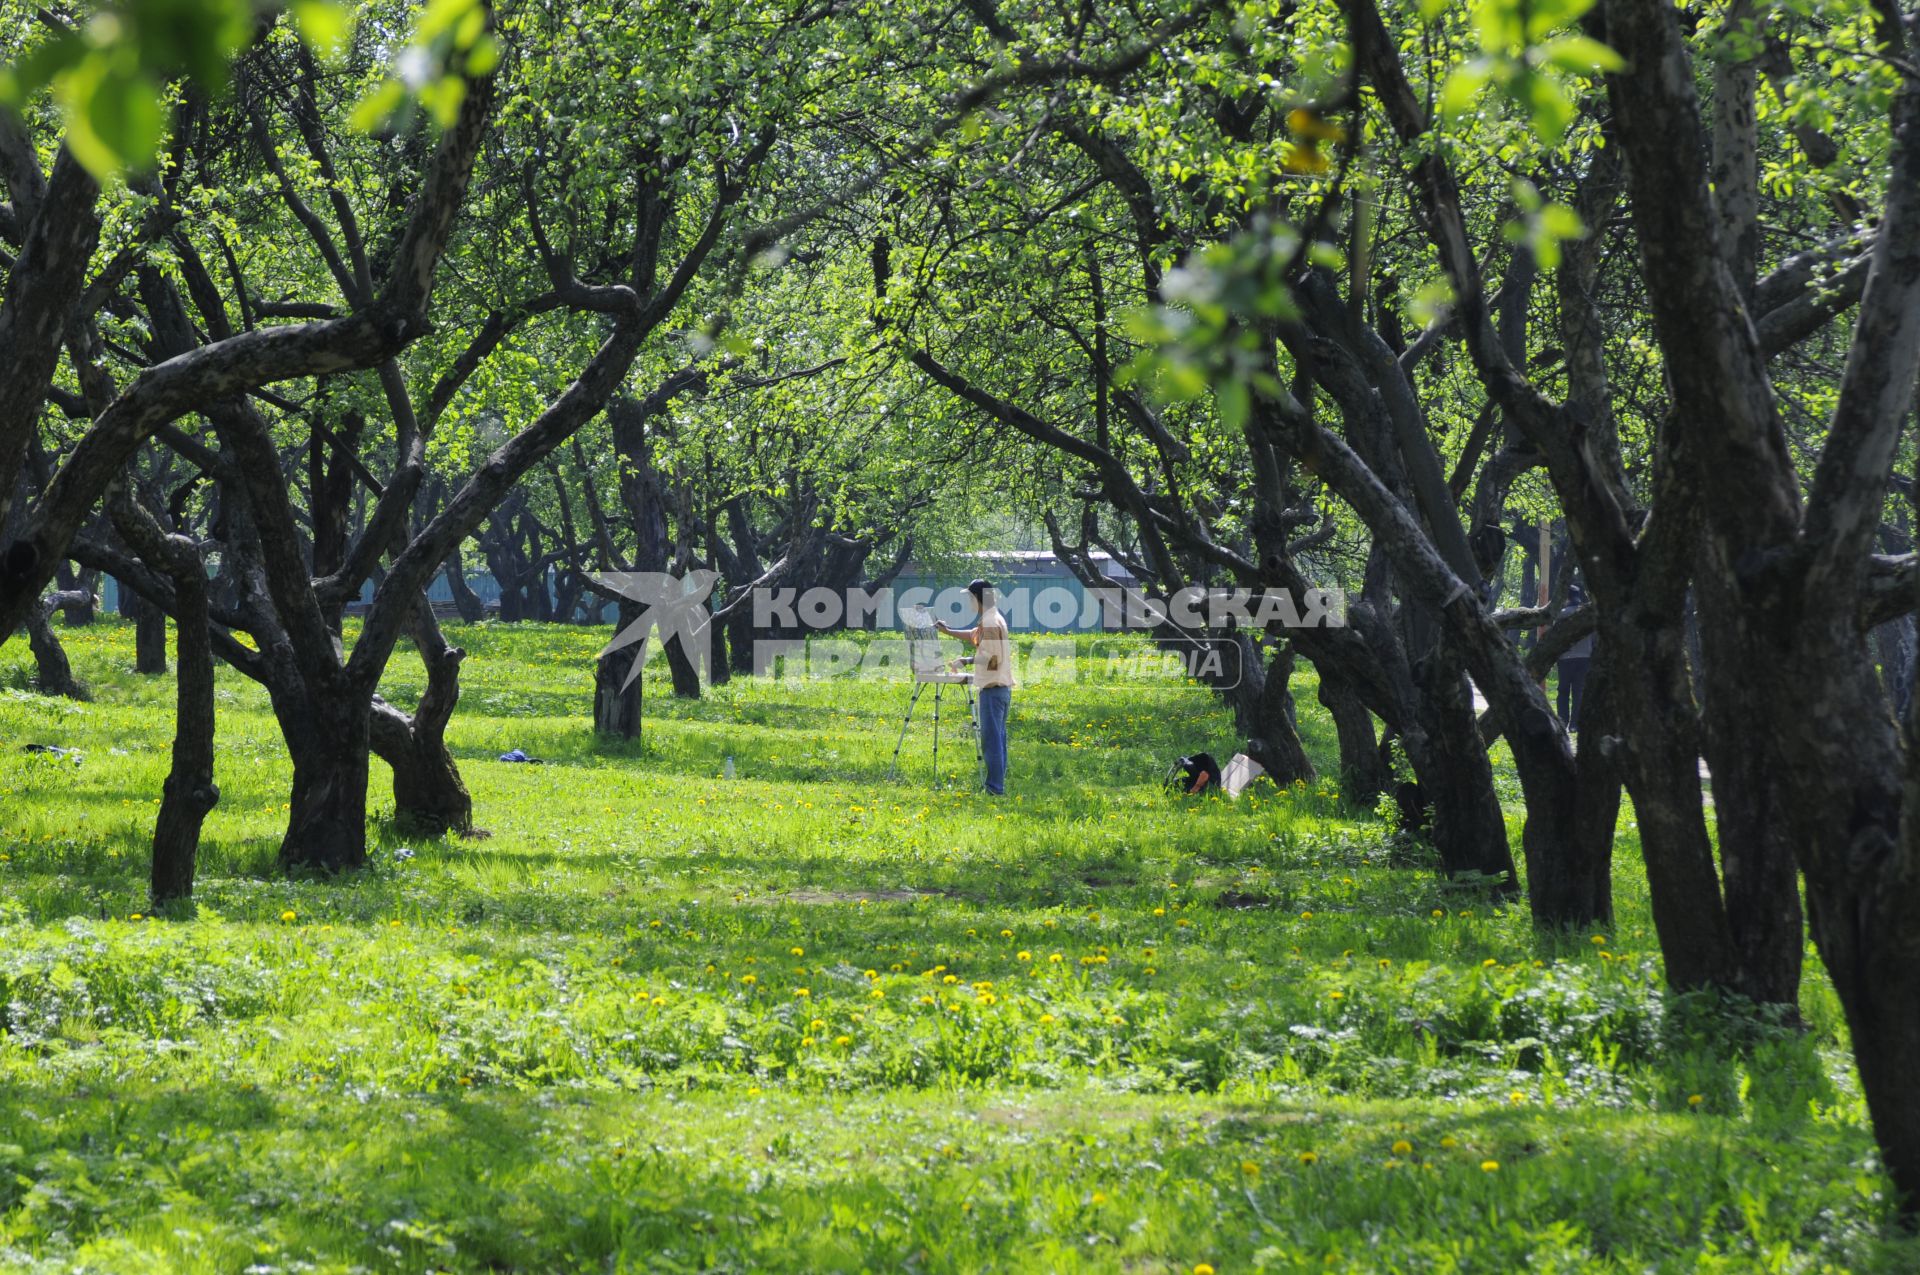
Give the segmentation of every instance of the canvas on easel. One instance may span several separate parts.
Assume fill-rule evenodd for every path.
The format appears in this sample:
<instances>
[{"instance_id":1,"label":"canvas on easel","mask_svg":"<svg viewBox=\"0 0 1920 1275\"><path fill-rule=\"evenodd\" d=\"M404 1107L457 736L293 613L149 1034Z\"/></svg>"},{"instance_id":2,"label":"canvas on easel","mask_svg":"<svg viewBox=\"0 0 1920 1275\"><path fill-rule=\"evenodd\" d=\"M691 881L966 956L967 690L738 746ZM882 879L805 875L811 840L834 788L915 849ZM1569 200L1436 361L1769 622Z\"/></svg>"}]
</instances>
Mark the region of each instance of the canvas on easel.
<instances>
[{"instance_id":1,"label":"canvas on easel","mask_svg":"<svg viewBox=\"0 0 1920 1275\"><path fill-rule=\"evenodd\" d=\"M967 704L968 731L975 743L977 777L983 764L975 703L972 693L973 673L954 667L941 653L939 635L930 612L925 608L914 607L903 610L901 620L908 646L913 686L887 776L890 781L898 775L900 754L916 707L928 685L933 686L933 773L937 784L942 692L946 684L957 684L964 688Z\"/></svg>"}]
</instances>

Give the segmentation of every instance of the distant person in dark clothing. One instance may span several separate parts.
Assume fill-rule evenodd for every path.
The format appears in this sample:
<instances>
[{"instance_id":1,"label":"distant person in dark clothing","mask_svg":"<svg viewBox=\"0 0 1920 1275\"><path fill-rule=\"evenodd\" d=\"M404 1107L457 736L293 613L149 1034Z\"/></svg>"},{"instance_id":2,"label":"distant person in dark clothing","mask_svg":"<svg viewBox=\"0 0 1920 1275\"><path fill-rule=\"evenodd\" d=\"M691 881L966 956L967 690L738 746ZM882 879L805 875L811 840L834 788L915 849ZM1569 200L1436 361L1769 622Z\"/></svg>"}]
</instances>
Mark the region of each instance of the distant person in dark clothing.
<instances>
[{"instance_id":1,"label":"distant person in dark clothing","mask_svg":"<svg viewBox=\"0 0 1920 1275\"><path fill-rule=\"evenodd\" d=\"M1591 633L1572 645L1558 660L1557 667L1559 676L1557 698L1558 714L1570 733L1579 730L1579 718L1584 688L1591 661L1595 638ZM1587 603L1584 592L1578 584L1570 585L1567 600L1570 609Z\"/></svg>"}]
</instances>

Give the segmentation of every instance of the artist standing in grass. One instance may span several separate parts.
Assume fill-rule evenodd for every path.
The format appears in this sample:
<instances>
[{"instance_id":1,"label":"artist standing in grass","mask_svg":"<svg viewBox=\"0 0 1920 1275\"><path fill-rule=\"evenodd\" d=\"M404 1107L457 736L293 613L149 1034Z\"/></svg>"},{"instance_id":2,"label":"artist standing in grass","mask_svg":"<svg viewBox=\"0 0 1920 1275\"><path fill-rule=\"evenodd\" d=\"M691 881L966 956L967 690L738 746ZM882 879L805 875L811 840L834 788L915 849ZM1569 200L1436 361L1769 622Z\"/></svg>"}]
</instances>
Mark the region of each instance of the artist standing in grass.
<instances>
[{"instance_id":1,"label":"artist standing in grass","mask_svg":"<svg viewBox=\"0 0 1920 1275\"><path fill-rule=\"evenodd\" d=\"M979 612L975 627L956 630L937 620L936 627L943 633L974 646L976 654L963 662L972 663L979 704L981 739L986 772L985 789L989 795L1004 796L1007 761L1007 726L1013 684L1012 649L1007 623L998 608L995 590L987 580L976 579L967 586Z\"/></svg>"}]
</instances>

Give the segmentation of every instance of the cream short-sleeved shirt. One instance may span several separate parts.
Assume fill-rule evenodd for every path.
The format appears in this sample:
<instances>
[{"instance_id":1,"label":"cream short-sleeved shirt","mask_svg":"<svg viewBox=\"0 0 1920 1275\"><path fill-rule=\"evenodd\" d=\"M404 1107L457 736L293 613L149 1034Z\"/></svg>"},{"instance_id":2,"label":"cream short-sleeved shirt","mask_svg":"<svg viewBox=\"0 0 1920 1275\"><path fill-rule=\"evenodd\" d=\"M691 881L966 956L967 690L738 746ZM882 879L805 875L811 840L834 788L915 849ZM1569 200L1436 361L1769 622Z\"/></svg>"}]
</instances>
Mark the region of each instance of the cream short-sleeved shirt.
<instances>
[{"instance_id":1,"label":"cream short-sleeved shirt","mask_svg":"<svg viewBox=\"0 0 1920 1275\"><path fill-rule=\"evenodd\" d=\"M975 630L978 639L973 667L975 687L1014 686L1013 653L1009 629L999 610L995 607L984 611Z\"/></svg>"}]
</instances>

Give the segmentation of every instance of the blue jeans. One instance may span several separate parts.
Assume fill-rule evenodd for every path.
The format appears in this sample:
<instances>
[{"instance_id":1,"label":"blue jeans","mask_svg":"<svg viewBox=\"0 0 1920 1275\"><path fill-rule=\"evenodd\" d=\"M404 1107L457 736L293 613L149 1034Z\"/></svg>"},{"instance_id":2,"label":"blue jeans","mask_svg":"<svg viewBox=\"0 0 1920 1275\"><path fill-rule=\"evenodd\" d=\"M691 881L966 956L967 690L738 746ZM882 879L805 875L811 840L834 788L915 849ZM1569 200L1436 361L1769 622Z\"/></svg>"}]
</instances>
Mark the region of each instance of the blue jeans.
<instances>
[{"instance_id":1,"label":"blue jeans","mask_svg":"<svg viewBox=\"0 0 1920 1275\"><path fill-rule=\"evenodd\" d=\"M1011 698L1011 688L1006 686L991 686L980 689L978 696L981 742L985 765L985 791L992 795L1004 795L1007 764L1007 724Z\"/></svg>"}]
</instances>

